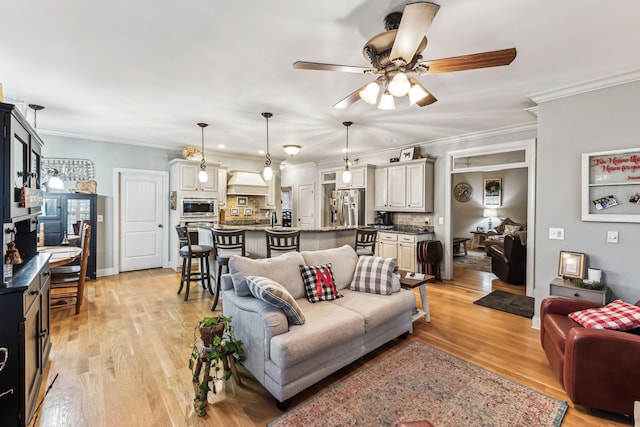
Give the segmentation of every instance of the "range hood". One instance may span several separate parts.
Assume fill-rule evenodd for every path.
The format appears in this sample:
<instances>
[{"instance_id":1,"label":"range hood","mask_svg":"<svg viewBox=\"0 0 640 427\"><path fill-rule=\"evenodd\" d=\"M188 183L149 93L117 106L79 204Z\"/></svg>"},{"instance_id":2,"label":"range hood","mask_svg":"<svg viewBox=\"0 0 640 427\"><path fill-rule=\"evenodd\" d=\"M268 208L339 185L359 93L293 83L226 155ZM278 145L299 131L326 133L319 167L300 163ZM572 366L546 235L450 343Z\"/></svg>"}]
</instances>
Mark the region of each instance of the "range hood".
<instances>
[{"instance_id":1,"label":"range hood","mask_svg":"<svg viewBox=\"0 0 640 427\"><path fill-rule=\"evenodd\" d=\"M263 179L259 172L251 171L236 170L234 171L230 171L230 177L228 181L227 190L227 195L249 195L266 196L268 193L268 186Z\"/></svg>"}]
</instances>

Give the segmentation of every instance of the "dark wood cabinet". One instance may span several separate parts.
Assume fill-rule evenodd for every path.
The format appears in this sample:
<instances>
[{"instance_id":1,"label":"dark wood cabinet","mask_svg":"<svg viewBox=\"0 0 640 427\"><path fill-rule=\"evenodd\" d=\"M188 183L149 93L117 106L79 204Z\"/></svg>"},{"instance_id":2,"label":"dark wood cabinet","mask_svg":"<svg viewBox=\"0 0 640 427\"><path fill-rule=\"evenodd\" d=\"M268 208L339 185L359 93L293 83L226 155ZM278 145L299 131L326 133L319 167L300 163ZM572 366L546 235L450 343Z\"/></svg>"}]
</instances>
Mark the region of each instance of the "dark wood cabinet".
<instances>
[{"instance_id":1,"label":"dark wood cabinet","mask_svg":"<svg viewBox=\"0 0 640 427\"><path fill-rule=\"evenodd\" d=\"M0 426L26 426L30 424L36 406L36 402L51 348L50 335L50 273L48 263L49 255L36 255L25 263L13 277L7 288L0 289L0 366Z\"/></svg>"},{"instance_id":2,"label":"dark wood cabinet","mask_svg":"<svg viewBox=\"0 0 640 427\"><path fill-rule=\"evenodd\" d=\"M69 234L74 234L73 225L77 221L89 221L91 228L90 252L87 269L87 277L96 280L96 269L97 225L97 194L67 193L44 193L43 198L44 200L41 214L38 218L40 224L44 224L45 239L44 246L55 246L60 245L64 237L65 232Z\"/></svg>"}]
</instances>

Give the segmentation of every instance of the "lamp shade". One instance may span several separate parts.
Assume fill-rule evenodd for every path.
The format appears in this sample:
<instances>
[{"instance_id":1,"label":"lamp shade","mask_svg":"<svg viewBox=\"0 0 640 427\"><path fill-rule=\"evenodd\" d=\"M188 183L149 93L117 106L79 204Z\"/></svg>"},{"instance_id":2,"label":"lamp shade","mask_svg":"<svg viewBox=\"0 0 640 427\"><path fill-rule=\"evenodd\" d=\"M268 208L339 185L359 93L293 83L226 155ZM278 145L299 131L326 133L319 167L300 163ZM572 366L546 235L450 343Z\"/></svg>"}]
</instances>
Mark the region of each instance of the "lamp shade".
<instances>
[{"instance_id":1,"label":"lamp shade","mask_svg":"<svg viewBox=\"0 0 640 427\"><path fill-rule=\"evenodd\" d=\"M198 178L200 183L204 183L208 181L208 175L206 171L206 170L202 169L204 170L200 170L198 174Z\"/></svg>"},{"instance_id":2,"label":"lamp shade","mask_svg":"<svg viewBox=\"0 0 640 427\"><path fill-rule=\"evenodd\" d=\"M489 218L493 218L497 217L497 209L485 208L483 213L483 217Z\"/></svg>"},{"instance_id":3,"label":"lamp shade","mask_svg":"<svg viewBox=\"0 0 640 427\"><path fill-rule=\"evenodd\" d=\"M408 93L410 101L410 105L414 105L415 104L429 94L419 85L415 84L410 88L410 89Z\"/></svg>"},{"instance_id":4,"label":"lamp shade","mask_svg":"<svg viewBox=\"0 0 640 427\"><path fill-rule=\"evenodd\" d=\"M48 182L48 185L49 189L53 189L60 190L64 189L64 184L62 180L59 176L51 176Z\"/></svg>"},{"instance_id":5,"label":"lamp shade","mask_svg":"<svg viewBox=\"0 0 640 427\"><path fill-rule=\"evenodd\" d=\"M391 81L388 86L388 90L390 94L397 97L401 97L407 95L411 85L405 73L401 72L398 72Z\"/></svg>"},{"instance_id":6,"label":"lamp shade","mask_svg":"<svg viewBox=\"0 0 640 427\"><path fill-rule=\"evenodd\" d=\"M352 175L350 170L349 169L345 169L343 172L342 176L342 180L344 184L349 184L351 183Z\"/></svg>"},{"instance_id":7,"label":"lamp shade","mask_svg":"<svg viewBox=\"0 0 640 427\"><path fill-rule=\"evenodd\" d=\"M383 110L391 110L395 109L395 105L394 100L392 95L387 92L385 92L381 97L379 104L377 108Z\"/></svg>"},{"instance_id":8,"label":"lamp shade","mask_svg":"<svg viewBox=\"0 0 640 427\"><path fill-rule=\"evenodd\" d=\"M265 166L263 170L263 179L266 181L270 181L273 177L273 171L271 167L272 166Z\"/></svg>"},{"instance_id":9,"label":"lamp shade","mask_svg":"<svg viewBox=\"0 0 640 427\"><path fill-rule=\"evenodd\" d=\"M361 91L359 93L360 98L367 103L374 105L376 104L378 95L379 93L380 87L378 83L374 81L370 83Z\"/></svg>"}]
</instances>

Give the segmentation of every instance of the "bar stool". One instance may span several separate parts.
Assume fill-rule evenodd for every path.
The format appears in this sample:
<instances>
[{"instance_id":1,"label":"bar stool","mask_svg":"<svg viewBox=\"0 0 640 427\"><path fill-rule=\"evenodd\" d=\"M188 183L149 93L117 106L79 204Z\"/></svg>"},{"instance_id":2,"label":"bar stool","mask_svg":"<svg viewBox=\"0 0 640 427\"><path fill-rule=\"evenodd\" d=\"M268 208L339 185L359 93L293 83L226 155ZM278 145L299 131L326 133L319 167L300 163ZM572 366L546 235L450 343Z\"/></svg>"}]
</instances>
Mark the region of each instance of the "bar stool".
<instances>
[{"instance_id":1,"label":"bar stool","mask_svg":"<svg viewBox=\"0 0 640 427\"><path fill-rule=\"evenodd\" d=\"M176 226L176 230L179 238L180 248L180 255L183 261L182 264L180 286L177 293L180 294L186 281L186 290L184 300L188 301L191 280L200 281L205 288L205 282L209 291L213 296L213 291L211 286L210 271L208 259L212 250L212 246L200 245L192 245L187 227ZM191 273L192 259L198 259L200 267L198 272Z\"/></svg>"},{"instance_id":2,"label":"bar stool","mask_svg":"<svg viewBox=\"0 0 640 427\"><path fill-rule=\"evenodd\" d=\"M271 250L280 252L299 251L300 231L284 231L266 230L267 258L271 258Z\"/></svg>"},{"instance_id":3,"label":"bar stool","mask_svg":"<svg viewBox=\"0 0 640 427\"><path fill-rule=\"evenodd\" d=\"M213 252L218 266L215 290L214 291L214 301L211 310L214 311L217 305L219 299L222 270L226 265L228 273L228 263L231 255L237 255L246 256L245 245L245 230L220 230L212 229L213 241Z\"/></svg>"},{"instance_id":4,"label":"bar stool","mask_svg":"<svg viewBox=\"0 0 640 427\"><path fill-rule=\"evenodd\" d=\"M375 252L375 248L377 235L377 229L371 228L358 228L356 231L355 250L358 256L362 256L365 255L370 256L374 256Z\"/></svg>"},{"instance_id":5,"label":"bar stool","mask_svg":"<svg viewBox=\"0 0 640 427\"><path fill-rule=\"evenodd\" d=\"M442 281L441 275L440 264L442 260L442 243L438 240L430 240L418 242L417 249L417 262L421 264L423 273L435 276L435 280Z\"/></svg>"}]
</instances>

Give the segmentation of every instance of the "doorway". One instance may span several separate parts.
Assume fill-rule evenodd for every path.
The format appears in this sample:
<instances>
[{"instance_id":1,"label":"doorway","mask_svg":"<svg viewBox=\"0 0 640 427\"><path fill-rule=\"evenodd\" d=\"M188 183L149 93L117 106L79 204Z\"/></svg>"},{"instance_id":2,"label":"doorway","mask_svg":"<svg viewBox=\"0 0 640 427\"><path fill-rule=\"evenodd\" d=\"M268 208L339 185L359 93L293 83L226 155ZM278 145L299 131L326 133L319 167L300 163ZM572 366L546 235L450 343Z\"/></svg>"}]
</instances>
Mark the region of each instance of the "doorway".
<instances>
[{"instance_id":1,"label":"doorway","mask_svg":"<svg viewBox=\"0 0 640 427\"><path fill-rule=\"evenodd\" d=\"M535 138L510 143L500 144L471 149L448 152L446 156L445 193L445 218L446 222L444 244L444 276L447 280L453 277L453 247L454 237L452 185L457 174L465 173L466 174L479 173L483 175L494 174L514 169L526 169L526 221L529 238L527 245L526 295L533 296L534 243L535 187ZM484 187L480 186L479 191L484 192ZM478 225L478 227L487 227L487 225Z\"/></svg>"},{"instance_id":2,"label":"doorway","mask_svg":"<svg viewBox=\"0 0 640 427\"><path fill-rule=\"evenodd\" d=\"M168 223L168 198L163 196L168 193L168 173L164 171L158 171L127 169L114 169L114 176L114 265L116 272L155 268L168 266L168 237L166 224Z\"/></svg>"},{"instance_id":3,"label":"doorway","mask_svg":"<svg viewBox=\"0 0 640 427\"><path fill-rule=\"evenodd\" d=\"M314 212L315 208L314 197L314 184L301 184L298 188L298 195L296 203L297 209L296 208L297 218L297 226L301 228L308 229L314 227Z\"/></svg>"}]
</instances>

